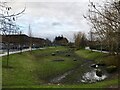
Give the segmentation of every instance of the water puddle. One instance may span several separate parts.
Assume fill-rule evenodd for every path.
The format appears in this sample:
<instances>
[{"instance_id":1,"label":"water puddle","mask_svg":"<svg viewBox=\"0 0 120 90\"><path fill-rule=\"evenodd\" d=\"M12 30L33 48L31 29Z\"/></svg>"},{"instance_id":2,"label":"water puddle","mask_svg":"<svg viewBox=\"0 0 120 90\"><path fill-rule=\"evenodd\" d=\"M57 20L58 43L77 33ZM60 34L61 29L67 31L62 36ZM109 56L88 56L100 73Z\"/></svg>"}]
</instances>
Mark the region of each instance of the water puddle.
<instances>
[{"instance_id":1,"label":"water puddle","mask_svg":"<svg viewBox=\"0 0 120 90\"><path fill-rule=\"evenodd\" d=\"M96 82L101 81L107 78L107 75L104 74L100 77L96 75L96 71L94 70L91 71L86 73L82 76L81 82L86 83L92 83Z\"/></svg>"},{"instance_id":2,"label":"water puddle","mask_svg":"<svg viewBox=\"0 0 120 90\"><path fill-rule=\"evenodd\" d=\"M108 79L108 74L106 72L104 68L106 67L102 66L98 66L100 65L96 66L92 64L91 66L91 64L87 65L86 66L86 62L85 65L83 65L79 67L73 69L64 73L65 74L59 75L59 76L54 78L51 80L50 81L51 84L58 84L67 83L71 83L73 81L74 83L93 83L101 81L106 79L107 77ZM84 68L87 67L84 72L81 70L80 69ZM74 74L79 74L79 76L75 77L74 78ZM69 77L73 76L72 79ZM72 81L67 81L69 80L73 80ZM92 67L95 66L94 68Z\"/></svg>"}]
</instances>

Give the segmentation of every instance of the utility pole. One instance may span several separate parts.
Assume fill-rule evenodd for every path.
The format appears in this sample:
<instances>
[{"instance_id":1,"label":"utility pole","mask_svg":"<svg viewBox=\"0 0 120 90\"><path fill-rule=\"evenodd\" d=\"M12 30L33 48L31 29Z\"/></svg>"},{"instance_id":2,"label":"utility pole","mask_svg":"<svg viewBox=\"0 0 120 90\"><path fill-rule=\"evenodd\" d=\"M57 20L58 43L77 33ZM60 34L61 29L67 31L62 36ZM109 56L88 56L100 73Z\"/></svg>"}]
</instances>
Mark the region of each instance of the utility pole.
<instances>
[{"instance_id":1,"label":"utility pole","mask_svg":"<svg viewBox=\"0 0 120 90\"><path fill-rule=\"evenodd\" d=\"M32 36L31 25L29 23L29 28L28 32L29 36L29 48L31 52L32 50Z\"/></svg>"}]
</instances>

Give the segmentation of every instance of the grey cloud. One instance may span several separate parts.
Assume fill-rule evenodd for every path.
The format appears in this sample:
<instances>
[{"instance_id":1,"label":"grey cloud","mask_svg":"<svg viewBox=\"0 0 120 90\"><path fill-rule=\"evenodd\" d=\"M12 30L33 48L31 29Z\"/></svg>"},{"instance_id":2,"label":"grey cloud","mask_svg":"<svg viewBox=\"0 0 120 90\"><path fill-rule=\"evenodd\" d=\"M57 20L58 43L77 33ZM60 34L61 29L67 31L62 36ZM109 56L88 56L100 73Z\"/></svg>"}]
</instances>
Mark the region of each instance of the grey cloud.
<instances>
[{"instance_id":1,"label":"grey cloud","mask_svg":"<svg viewBox=\"0 0 120 90\"><path fill-rule=\"evenodd\" d=\"M87 21L83 18L83 14L86 14L87 12L88 6L88 2L89 0L81 0L78 2L25 2L18 2L20 3L15 2L10 4L15 8L14 11L15 12L17 12L21 10L26 4L26 11L22 18L21 16L20 18L19 18L17 23L22 25L27 28L25 29L27 30L23 30L26 34L28 31L28 25L30 22L32 26L31 26L35 36L48 37L52 39L53 39L54 36L58 34L64 34L68 39L73 40L73 33L78 31L82 31L86 33L89 31L90 27L87 23ZM100 0L98 0L91 0L96 2Z\"/></svg>"}]
</instances>

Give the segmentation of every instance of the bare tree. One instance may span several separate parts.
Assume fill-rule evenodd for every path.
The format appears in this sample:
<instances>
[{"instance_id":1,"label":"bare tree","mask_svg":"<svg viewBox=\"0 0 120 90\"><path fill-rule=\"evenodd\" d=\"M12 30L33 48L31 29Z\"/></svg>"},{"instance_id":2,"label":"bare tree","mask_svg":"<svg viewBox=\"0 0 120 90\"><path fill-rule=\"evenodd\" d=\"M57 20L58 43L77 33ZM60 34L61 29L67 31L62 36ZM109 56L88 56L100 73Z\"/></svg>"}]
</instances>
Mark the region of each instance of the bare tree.
<instances>
[{"instance_id":1,"label":"bare tree","mask_svg":"<svg viewBox=\"0 0 120 90\"><path fill-rule=\"evenodd\" d=\"M88 10L89 14L86 16L83 17L90 21L92 27L97 36L99 36L99 37L101 41L101 45L105 44L108 48L108 49L111 54L115 52L117 52L117 54L119 53L119 49L120 45L119 41L120 39L119 40L120 34L120 1L118 0L111 0L108 2L104 2L104 4L102 5L97 6L97 5L92 2L90 2L89 8L89 12Z\"/></svg>"},{"instance_id":2,"label":"bare tree","mask_svg":"<svg viewBox=\"0 0 120 90\"><path fill-rule=\"evenodd\" d=\"M6 35L7 41L7 68L8 66L9 54L10 46L10 42L9 35L15 33L17 33L19 29L18 24L17 26L15 22L16 20L16 16L20 15L21 14L25 11L25 7L21 12L14 14L10 14L11 10L12 12L12 7L8 6L7 3L8 2L0 2L0 30L1 34Z\"/></svg>"},{"instance_id":3,"label":"bare tree","mask_svg":"<svg viewBox=\"0 0 120 90\"><path fill-rule=\"evenodd\" d=\"M84 33L80 32L74 34L75 45L77 49L80 49L80 47L85 47L86 43L86 37Z\"/></svg>"}]
</instances>

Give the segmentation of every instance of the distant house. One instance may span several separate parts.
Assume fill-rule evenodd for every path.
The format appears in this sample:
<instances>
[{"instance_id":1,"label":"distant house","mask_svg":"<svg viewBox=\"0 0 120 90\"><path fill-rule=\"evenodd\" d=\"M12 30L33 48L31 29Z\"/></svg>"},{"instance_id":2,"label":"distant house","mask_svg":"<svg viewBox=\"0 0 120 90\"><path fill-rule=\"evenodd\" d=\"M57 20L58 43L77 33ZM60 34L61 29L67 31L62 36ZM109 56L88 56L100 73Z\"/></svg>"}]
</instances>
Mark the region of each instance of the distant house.
<instances>
[{"instance_id":1,"label":"distant house","mask_svg":"<svg viewBox=\"0 0 120 90\"><path fill-rule=\"evenodd\" d=\"M57 36L59 37L55 37L55 39L53 43L56 45L64 46L68 45L68 41L67 38L66 38L62 36Z\"/></svg>"},{"instance_id":2,"label":"distant house","mask_svg":"<svg viewBox=\"0 0 120 90\"><path fill-rule=\"evenodd\" d=\"M15 34L13 35L0 35L1 40L0 41L0 42L2 46L1 47L2 49L6 49L7 48L7 44L9 43L9 47L12 49L17 49L21 47L24 48L29 48L30 44L30 41L31 39L32 47L36 47L34 48L38 47L36 48L43 47L45 44L46 42L47 41L41 38L30 37L24 34L19 35L21 34Z\"/></svg>"},{"instance_id":3,"label":"distant house","mask_svg":"<svg viewBox=\"0 0 120 90\"><path fill-rule=\"evenodd\" d=\"M14 35L0 35L0 36L2 39L0 43L4 44L3 45L3 47L2 45L3 49L6 49L7 47L8 42L10 46L9 47L13 49L18 49L20 46L21 45L25 47L28 47L29 37L28 36L23 34L21 35L16 34Z\"/></svg>"},{"instance_id":4,"label":"distant house","mask_svg":"<svg viewBox=\"0 0 120 90\"><path fill-rule=\"evenodd\" d=\"M46 42L46 40L45 39L32 37L32 42L31 40L32 44L32 47L37 48L45 46Z\"/></svg>"}]
</instances>

